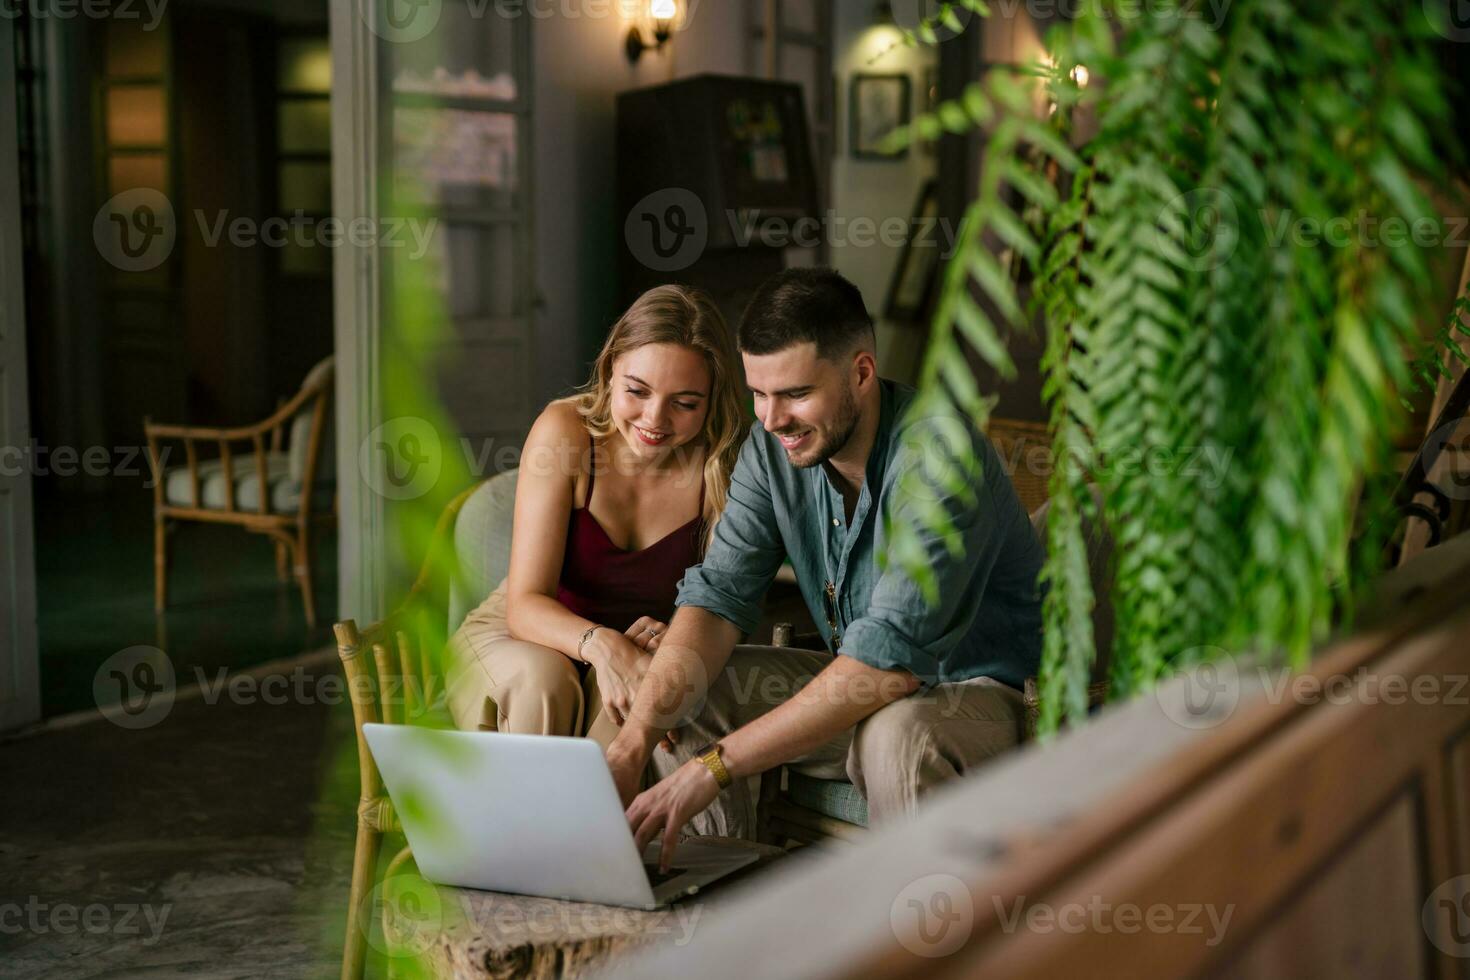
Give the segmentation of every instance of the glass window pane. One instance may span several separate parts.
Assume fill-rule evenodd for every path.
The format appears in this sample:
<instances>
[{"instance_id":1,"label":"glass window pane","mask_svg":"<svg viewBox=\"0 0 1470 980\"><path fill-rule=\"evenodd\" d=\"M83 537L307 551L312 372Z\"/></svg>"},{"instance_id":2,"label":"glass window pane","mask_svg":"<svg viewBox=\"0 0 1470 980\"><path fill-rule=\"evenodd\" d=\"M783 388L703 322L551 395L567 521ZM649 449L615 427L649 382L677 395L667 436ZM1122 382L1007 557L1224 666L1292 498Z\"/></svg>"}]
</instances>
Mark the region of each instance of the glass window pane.
<instances>
[{"instance_id":1,"label":"glass window pane","mask_svg":"<svg viewBox=\"0 0 1470 980\"><path fill-rule=\"evenodd\" d=\"M286 99L278 103L278 134L280 150L287 153L300 152L330 152L330 103L328 99L308 99Z\"/></svg>"},{"instance_id":2,"label":"glass window pane","mask_svg":"<svg viewBox=\"0 0 1470 980\"><path fill-rule=\"evenodd\" d=\"M282 162L279 169L279 184L280 210L288 214L300 210L310 214L328 214L331 208L330 162Z\"/></svg>"},{"instance_id":3,"label":"glass window pane","mask_svg":"<svg viewBox=\"0 0 1470 980\"><path fill-rule=\"evenodd\" d=\"M329 93L331 84L331 62L329 45L326 38L288 38L280 41L278 49L278 88L284 91Z\"/></svg>"},{"instance_id":4,"label":"glass window pane","mask_svg":"<svg viewBox=\"0 0 1470 980\"><path fill-rule=\"evenodd\" d=\"M426 258L436 273L438 290L444 301L447 314L454 319L501 317L521 312L524 306L515 286L518 268L525 258L515 253L515 226L510 224L484 225L454 224L440 220L434 227ZM412 235L404 243L403 252L413 251Z\"/></svg>"},{"instance_id":5,"label":"glass window pane","mask_svg":"<svg viewBox=\"0 0 1470 980\"><path fill-rule=\"evenodd\" d=\"M166 115L164 93L162 86L130 86L113 86L107 90L107 134L109 142L114 145L128 146L164 144L166 137Z\"/></svg>"},{"instance_id":6,"label":"glass window pane","mask_svg":"<svg viewBox=\"0 0 1470 980\"><path fill-rule=\"evenodd\" d=\"M395 168L394 173L396 200L409 204L428 203L474 207L509 207L518 183L518 149L516 117L510 114L439 109L397 108L394 113Z\"/></svg>"},{"instance_id":7,"label":"glass window pane","mask_svg":"<svg viewBox=\"0 0 1470 980\"><path fill-rule=\"evenodd\" d=\"M137 188L151 188L167 194L167 161L163 154L157 153L113 155L109 161L109 196Z\"/></svg>"},{"instance_id":8,"label":"glass window pane","mask_svg":"<svg viewBox=\"0 0 1470 980\"><path fill-rule=\"evenodd\" d=\"M144 21L113 17L108 19L106 62L107 73L112 76L162 75L165 69L166 53L166 33L160 24L152 30L143 30Z\"/></svg>"},{"instance_id":9,"label":"glass window pane","mask_svg":"<svg viewBox=\"0 0 1470 980\"><path fill-rule=\"evenodd\" d=\"M439 19L423 38L388 45L395 91L432 91L444 94L513 100L516 95L514 55L514 38L517 27L510 11L518 11L517 16L528 16L531 4L518 7L494 2L469 3L447 0L439 5ZM430 16L435 5L424 5L419 16Z\"/></svg>"}]
</instances>

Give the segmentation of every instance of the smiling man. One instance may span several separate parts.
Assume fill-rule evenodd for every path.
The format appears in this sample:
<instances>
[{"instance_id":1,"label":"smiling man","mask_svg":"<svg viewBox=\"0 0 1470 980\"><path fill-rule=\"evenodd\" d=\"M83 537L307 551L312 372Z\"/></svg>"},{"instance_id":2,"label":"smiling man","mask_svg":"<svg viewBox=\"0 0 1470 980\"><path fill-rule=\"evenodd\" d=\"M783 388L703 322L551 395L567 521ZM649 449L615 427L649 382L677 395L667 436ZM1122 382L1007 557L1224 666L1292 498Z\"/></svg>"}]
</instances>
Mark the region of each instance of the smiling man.
<instances>
[{"instance_id":1,"label":"smiling man","mask_svg":"<svg viewBox=\"0 0 1470 980\"><path fill-rule=\"evenodd\" d=\"M857 288L832 270L793 268L764 283L744 315L738 338L757 417L733 474L727 505L703 562L688 570L680 586L677 612L640 685L633 709L606 754L640 847L662 834L665 865L680 830L749 838L754 832L757 775L785 763L822 778L849 778L866 795L874 822L909 812L923 792L1014 745L1020 735L1023 679L1036 672L1040 651L1040 544L990 442L970 427L958 425L964 445L985 472L970 503L940 491L932 454L920 460L904 447L917 425L923 446L954 445L955 423L914 417L914 390L878 377L872 322ZM735 645L759 623L763 596L788 555L828 651ZM879 568L887 546L886 524L915 504L943 509L950 526L923 541L940 597L931 605L897 563ZM649 762L660 781L633 798ZM653 749L674 728L680 729L673 751ZM899 490L900 477L917 466L920 479Z\"/></svg>"}]
</instances>

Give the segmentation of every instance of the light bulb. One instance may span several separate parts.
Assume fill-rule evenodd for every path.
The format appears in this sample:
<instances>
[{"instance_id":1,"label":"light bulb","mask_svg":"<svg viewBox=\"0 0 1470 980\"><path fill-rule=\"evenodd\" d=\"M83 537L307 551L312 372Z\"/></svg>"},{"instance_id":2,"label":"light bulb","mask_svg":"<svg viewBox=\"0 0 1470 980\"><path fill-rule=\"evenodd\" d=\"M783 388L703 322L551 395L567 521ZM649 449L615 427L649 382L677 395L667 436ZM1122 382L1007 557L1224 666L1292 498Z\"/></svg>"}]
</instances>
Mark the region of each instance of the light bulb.
<instances>
[{"instance_id":1,"label":"light bulb","mask_svg":"<svg viewBox=\"0 0 1470 980\"><path fill-rule=\"evenodd\" d=\"M650 14L653 19L661 21L671 21L677 16L677 7L676 0L652 0L650 7Z\"/></svg>"}]
</instances>

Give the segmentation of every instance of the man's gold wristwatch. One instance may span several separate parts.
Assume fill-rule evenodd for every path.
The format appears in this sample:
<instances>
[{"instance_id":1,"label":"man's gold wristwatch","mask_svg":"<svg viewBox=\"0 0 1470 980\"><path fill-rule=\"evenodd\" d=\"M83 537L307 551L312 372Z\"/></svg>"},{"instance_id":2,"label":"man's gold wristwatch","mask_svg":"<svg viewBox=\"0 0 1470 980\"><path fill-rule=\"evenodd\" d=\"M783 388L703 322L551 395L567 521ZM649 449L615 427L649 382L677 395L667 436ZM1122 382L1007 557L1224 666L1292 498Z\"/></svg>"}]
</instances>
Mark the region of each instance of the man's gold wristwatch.
<instances>
[{"instance_id":1,"label":"man's gold wristwatch","mask_svg":"<svg viewBox=\"0 0 1470 980\"><path fill-rule=\"evenodd\" d=\"M698 756L699 760L716 780L720 790L729 787L733 781L720 756L721 746L717 741L704 748Z\"/></svg>"}]
</instances>

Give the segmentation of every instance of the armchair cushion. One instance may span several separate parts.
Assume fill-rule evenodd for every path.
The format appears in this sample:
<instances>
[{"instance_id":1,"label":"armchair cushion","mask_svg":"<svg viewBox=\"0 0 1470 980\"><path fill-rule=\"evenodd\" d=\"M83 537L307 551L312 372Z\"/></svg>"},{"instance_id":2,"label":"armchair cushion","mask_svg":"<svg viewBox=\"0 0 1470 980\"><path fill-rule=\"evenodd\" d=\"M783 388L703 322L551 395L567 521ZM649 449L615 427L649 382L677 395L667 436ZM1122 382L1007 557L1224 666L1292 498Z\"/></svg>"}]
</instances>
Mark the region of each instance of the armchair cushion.
<instances>
[{"instance_id":1,"label":"armchair cushion","mask_svg":"<svg viewBox=\"0 0 1470 980\"><path fill-rule=\"evenodd\" d=\"M824 815L860 826L868 826L868 808L866 800L851 782L813 777L788 768L786 772L786 797L791 802Z\"/></svg>"},{"instance_id":2,"label":"armchair cushion","mask_svg":"<svg viewBox=\"0 0 1470 980\"><path fill-rule=\"evenodd\" d=\"M292 418L287 431L286 450L291 478L299 485L304 482L314 405L313 400L309 400ZM335 427L332 413L333 403L329 393L316 469L316 484L333 482L335 471ZM304 380L301 389L306 390L331 382L335 358L329 355L313 367Z\"/></svg>"},{"instance_id":3,"label":"armchair cushion","mask_svg":"<svg viewBox=\"0 0 1470 980\"><path fill-rule=\"evenodd\" d=\"M454 545L457 562L456 574L451 579L448 602L448 630L451 635L463 622L469 612L481 604L508 573L517 473L510 469L486 480L464 503L455 522Z\"/></svg>"},{"instance_id":4,"label":"armchair cushion","mask_svg":"<svg viewBox=\"0 0 1470 980\"><path fill-rule=\"evenodd\" d=\"M300 507L301 485L291 479L289 462L285 453L266 453L269 510L275 513L295 513ZM258 510L260 482L257 473L255 456L251 453L234 457L232 466L235 485L235 506L237 511L254 512ZM222 510L226 507L225 481L222 461L218 459L200 461L198 465L200 492L199 506L205 509ZM188 467L170 467L165 472L165 500L170 506L191 507L195 505ZM330 510L333 496L318 481L318 490L313 495L313 507L319 510Z\"/></svg>"}]
</instances>

